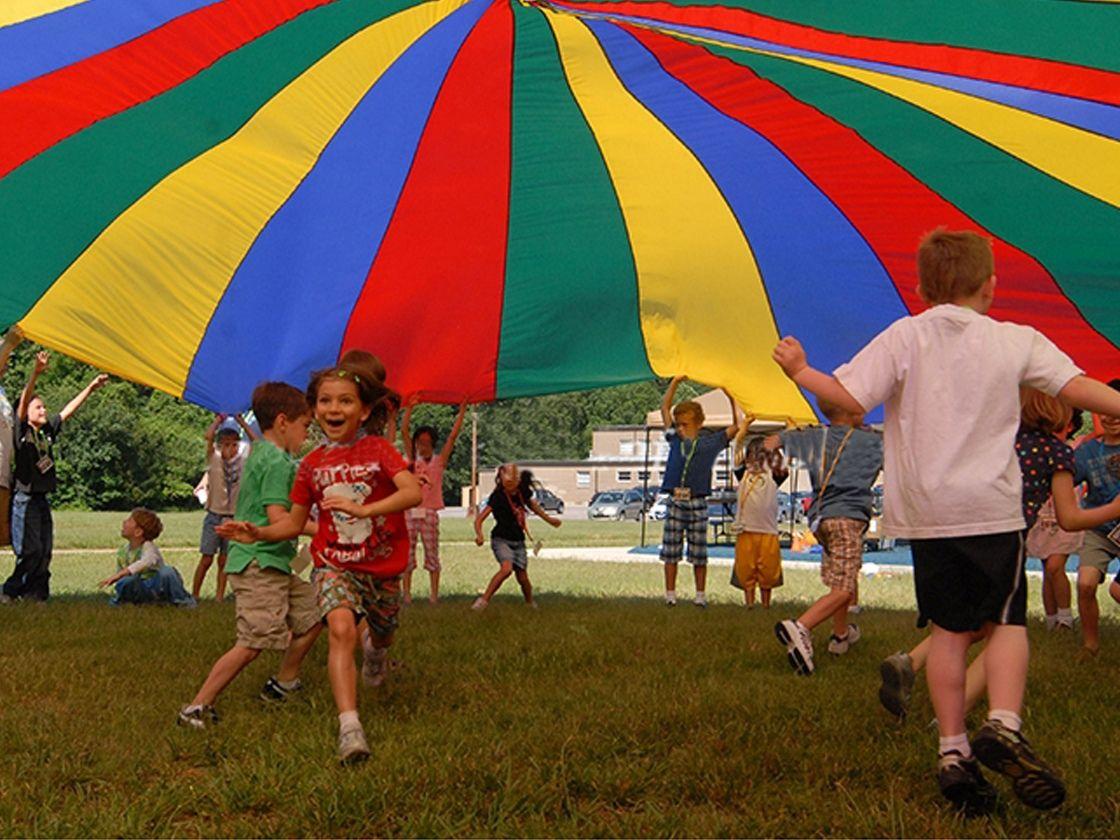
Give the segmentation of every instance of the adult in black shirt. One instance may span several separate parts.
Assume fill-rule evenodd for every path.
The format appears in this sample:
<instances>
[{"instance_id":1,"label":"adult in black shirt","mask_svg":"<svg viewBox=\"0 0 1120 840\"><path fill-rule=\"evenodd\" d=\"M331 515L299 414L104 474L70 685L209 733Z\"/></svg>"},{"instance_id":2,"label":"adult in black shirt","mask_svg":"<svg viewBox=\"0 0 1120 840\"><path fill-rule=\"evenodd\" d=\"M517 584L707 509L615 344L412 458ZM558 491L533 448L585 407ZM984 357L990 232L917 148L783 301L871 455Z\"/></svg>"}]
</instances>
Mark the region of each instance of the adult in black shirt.
<instances>
[{"instance_id":1,"label":"adult in black shirt","mask_svg":"<svg viewBox=\"0 0 1120 840\"><path fill-rule=\"evenodd\" d=\"M12 546L17 558L15 569L3 586L2 600L25 598L45 601L49 596L50 563L53 547L53 522L48 494L56 488L55 445L64 423L108 378L104 373L94 379L57 414L49 415L45 403L35 392L36 382L49 363L49 354L42 350L37 354L33 371L21 394L16 421L16 448L11 520Z\"/></svg>"}]
</instances>

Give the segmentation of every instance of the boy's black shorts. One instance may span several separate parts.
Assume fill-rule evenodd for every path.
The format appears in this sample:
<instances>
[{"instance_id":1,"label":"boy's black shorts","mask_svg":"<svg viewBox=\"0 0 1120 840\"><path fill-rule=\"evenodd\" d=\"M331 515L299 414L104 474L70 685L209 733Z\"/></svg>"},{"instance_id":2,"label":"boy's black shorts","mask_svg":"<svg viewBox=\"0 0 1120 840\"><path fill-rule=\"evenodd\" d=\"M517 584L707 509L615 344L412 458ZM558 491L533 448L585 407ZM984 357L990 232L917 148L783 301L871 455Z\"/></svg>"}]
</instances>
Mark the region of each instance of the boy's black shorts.
<instances>
[{"instance_id":1,"label":"boy's black shorts","mask_svg":"<svg viewBox=\"0 0 1120 840\"><path fill-rule=\"evenodd\" d=\"M950 632L977 631L986 623L1026 626L1025 540L1023 532L1015 531L982 536L911 540L911 547L918 608L918 627L924 627L929 621Z\"/></svg>"}]
</instances>

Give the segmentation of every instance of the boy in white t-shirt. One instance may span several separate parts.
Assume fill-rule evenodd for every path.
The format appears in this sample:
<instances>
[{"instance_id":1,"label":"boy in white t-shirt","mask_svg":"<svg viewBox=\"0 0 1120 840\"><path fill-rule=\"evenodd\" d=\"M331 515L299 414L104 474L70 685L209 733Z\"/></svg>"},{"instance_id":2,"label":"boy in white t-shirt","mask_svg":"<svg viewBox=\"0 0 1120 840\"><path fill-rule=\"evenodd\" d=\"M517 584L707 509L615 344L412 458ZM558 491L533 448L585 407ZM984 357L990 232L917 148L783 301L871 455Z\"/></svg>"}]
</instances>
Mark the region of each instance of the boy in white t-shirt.
<instances>
[{"instance_id":1,"label":"boy in white t-shirt","mask_svg":"<svg viewBox=\"0 0 1120 840\"><path fill-rule=\"evenodd\" d=\"M852 412L863 412L884 403L884 529L911 542L920 626L933 623L927 677L940 733L938 781L943 794L966 814L985 813L995 805L995 790L981 775L972 751L987 766L1012 778L1016 795L1031 807L1054 808L1066 798L1059 774L1036 755L1019 731L1029 652L1025 621L1025 591L1021 476L1013 443L1020 422L1019 385L1028 384L1078 407L1109 414L1120 413L1120 395L1089 377L1037 330L988 318L996 286L990 242L976 233L939 230L926 236L918 249L919 293L931 308L920 315L898 319L832 375L811 368L797 339L786 337L775 348L774 359L797 385ZM969 645L987 637L989 716L971 746L966 733L964 680Z\"/></svg>"}]
</instances>

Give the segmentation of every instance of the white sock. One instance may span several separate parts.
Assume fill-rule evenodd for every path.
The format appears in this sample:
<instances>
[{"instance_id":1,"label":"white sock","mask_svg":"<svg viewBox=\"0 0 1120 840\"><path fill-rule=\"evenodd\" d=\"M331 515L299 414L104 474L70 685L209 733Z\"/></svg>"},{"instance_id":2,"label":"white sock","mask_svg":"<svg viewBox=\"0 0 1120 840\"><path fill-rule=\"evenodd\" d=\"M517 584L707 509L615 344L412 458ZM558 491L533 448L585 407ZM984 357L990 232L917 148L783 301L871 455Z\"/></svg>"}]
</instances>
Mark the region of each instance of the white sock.
<instances>
[{"instance_id":1,"label":"white sock","mask_svg":"<svg viewBox=\"0 0 1120 840\"><path fill-rule=\"evenodd\" d=\"M300 684L300 681L298 677L290 681L283 681L276 677L275 676L276 684L286 691L290 691Z\"/></svg>"},{"instance_id":2,"label":"white sock","mask_svg":"<svg viewBox=\"0 0 1120 840\"><path fill-rule=\"evenodd\" d=\"M1072 623L1072 613L1070 608L1059 608L1057 612L1057 621L1061 623Z\"/></svg>"},{"instance_id":3,"label":"white sock","mask_svg":"<svg viewBox=\"0 0 1120 840\"><path fill-rule=\"evenodd\" d=\"M197 711L201 710L204 706L201 704L191 704L183 708L183 714L190 714Z\"/></svg>"},{"instance_id":4,"label":"white sock","mask_svg":"<svg viewBox=\"0 0 1120 840\"><path fill-rule=\"evenodd\" d=\"M1048 630L1053 630L1057 623L1058 619L1056 614L1045 614L1045 624Z\"/></svg>"},{"instance_id":5,"label":"white sock","mask_svg":"<svg viewBox=\"0 0 1120 840\"><path fill-rule=\"evenodd\" d=\"M356 728L361 728L361 725L357 709L351 711L343 712L339 714L340 731L347 731Z\"/></svg>"},{"instance_id":6,"label":"white sock","mask_svg":"<svg viewBox=\"0 0 1120 840\"><path fill-rule=\"evenodd\" d=\"M665 594L665 598L667 599L676 600L676 594L675 590L666 590Z\"/></svg>"},{"instance_id":7,"label":"white sock","mask_svg":"<svg viewBox=\"0 0 1120 840\"><path fill-rule=\"evenodd\" d=\"M695 598L702 601L706 600L706 592L703 590L697 590Z\"/></svg>"},{"instance_id":8,"label":"white sock","mask_svg":"<svg viewBox=\"0 0 1120 840\"><path fill-rule=\"evenodd\" d=\"M1009 710L995 709L989 710L988 720L992 721L996 721L1012 731L1019 732L1022 724L1021 717L1017 714Z\"/></svg>"},{"instance_id":9,"label":"white sock","mask_svg":"<svg viewBox=\"0 0 1120 840\"><path fill-rule=\"evenodd\" d=\"M954 751L958 752L964 759L968 759L972 757L972 752L967 733L960 733L962 734L939 738L939 755L942 756L949 752Z\"/></svg>"}]
</instances>

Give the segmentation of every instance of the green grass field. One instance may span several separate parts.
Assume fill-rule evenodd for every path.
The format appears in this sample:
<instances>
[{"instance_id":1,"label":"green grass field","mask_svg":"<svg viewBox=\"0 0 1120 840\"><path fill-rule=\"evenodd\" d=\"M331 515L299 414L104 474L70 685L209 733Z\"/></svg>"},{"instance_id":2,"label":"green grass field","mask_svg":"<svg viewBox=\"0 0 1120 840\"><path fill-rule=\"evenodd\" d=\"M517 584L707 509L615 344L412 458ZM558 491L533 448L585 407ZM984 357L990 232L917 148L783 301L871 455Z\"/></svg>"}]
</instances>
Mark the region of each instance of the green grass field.
<instances>
[{"instance_id":1,"label":"green grass field","mask_svg":"<svg viewBox=\"0 0 1120 840\"><path fill-rule=\"evenodd\" d=\"M361 710L375 758L353 769L334 763L336 719L325 672L326 639L321 639L305 666L306 691L283 709L263 708L255 694L275 666L276 656L265 654L220 698L221 725L202 733L176 728L175 709L190 699L211 663L232 641L234 606L207 601L194 611L165 608L111 608L91 589L113 564L103 552L61 552L54 562L54 598L48 605L20 604L0 609L0 833L4 836L837 836L1117 836L1120 832L1115 735L1120 717L1120 632L1115 605L1104 604L1103 654L1093 664L1076 663L1077 639L1031 627L1034 650L1026 725L1037 748L1066 771L1071 797L1058 812L1039 815L1010 798L999 816L964 823L942 807L933 777L934 734L924 687L919 687L910 721L898 726L877 706L877 664L881 656L914 643L909 576L875 577L862 586L864 640L842 660L823 654L824 636L818 633L818 673L809 679L794 677L770 627L821 592L815 573L791 569L770 613L739 607L723 566L711 569L712 608L663 607L658 566L536 559L530 568L542 609L521 606L511 581L483 614L467 608L496 566L483 549L453 543L445 548L445 602L435 607L420 602L405 611L395 653L405 664L380 691L362 693ZM59 514L59 546L114 546L119 514ZM549 543L608 544L634 538L629 525L567 522ZM191 545L196 536L190 515L169 515L164 546ZM186 577L195 567L194 549L164 551ZM465 542L465 523L446 523L447 542Z\"/></svg>"}]
</instances>

